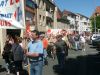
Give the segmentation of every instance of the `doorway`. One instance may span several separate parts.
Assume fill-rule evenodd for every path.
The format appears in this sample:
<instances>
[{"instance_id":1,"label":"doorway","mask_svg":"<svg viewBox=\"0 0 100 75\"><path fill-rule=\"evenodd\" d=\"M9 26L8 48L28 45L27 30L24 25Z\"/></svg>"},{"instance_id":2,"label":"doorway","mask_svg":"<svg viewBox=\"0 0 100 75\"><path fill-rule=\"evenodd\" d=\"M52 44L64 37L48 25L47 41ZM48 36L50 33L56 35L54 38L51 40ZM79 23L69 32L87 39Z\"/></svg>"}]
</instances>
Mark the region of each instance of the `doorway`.
<instances>
[{"instance_id":1,"label":"doorway","mask_svg":"<svg viewBox=\"0 0 100 75\"><path fill-rule=\"evenodd\" d=\"M7 29L7 35L11 35L12 37L19 36L20 38L21 30L22 29Z\"/></svg>"}]
</instances>

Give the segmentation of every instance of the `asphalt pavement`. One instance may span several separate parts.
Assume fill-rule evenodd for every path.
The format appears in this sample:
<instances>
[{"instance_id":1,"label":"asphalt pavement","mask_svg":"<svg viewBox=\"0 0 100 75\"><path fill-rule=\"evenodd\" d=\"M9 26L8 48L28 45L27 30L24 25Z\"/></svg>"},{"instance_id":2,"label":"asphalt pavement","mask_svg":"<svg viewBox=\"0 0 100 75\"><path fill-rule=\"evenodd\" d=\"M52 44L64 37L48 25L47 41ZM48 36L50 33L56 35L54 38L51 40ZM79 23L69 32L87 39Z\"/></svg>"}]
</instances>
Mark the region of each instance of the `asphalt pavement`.
<instances>
[{"instance_id":1,"label":"asphalt pavement","mask_svg":"<svg viewBox=\"0 0 100 75\"><path fill-rule=\"evenodd\" d=\"M100 66L100 60L98 59L100 59L99 55L100 57L98 50L97 52L96 48L94 48L90 45L86 45L86 50L84 51L81 50L77 51L73 50L69 50L69 53L66 61L65 68L63 69L58 70L60 69L58 69L54 70L56 69L52 69L54 68L52 67L56 65L57 67L57 61L56 59L54 60L50 58L49 57L48 62L49 64L45 66L44 65L43 71L43 75L100 75L100 70L99 72ZM6 72L4 68L5 67L4 64L5 64L4 61L0 55L0 66L1 64L0 69L0 75L6 75ZM14 74L9 74L12 75Z\"/></svg>"}]
</instances>

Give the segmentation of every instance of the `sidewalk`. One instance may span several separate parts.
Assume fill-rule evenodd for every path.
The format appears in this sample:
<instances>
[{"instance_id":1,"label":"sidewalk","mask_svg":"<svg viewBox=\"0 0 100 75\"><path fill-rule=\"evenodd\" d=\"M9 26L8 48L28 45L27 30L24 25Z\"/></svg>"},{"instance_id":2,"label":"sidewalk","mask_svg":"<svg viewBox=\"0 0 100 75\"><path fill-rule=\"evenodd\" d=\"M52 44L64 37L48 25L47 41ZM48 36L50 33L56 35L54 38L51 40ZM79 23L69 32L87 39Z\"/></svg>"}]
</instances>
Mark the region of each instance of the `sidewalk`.
<instances>
[{"instance_id":1,"label":"sidewalk","mask_svg":"<svg viewBox=\"0 0 100 75\"><path fill-rule=\"evenodd\" d=\"M85 74L85 70L84 69L90 70L89 71L89 73L93 73L91 72L95 73L93 72L97 72L97 71L96 67L100 67L99 66L96 62L96 59L93 58L97 57L99 57L95 55L99 52L98 51L97 52L95 48L91 48L91 45L86 45L86 51L83 51L79 50L81 51L69 50L68 60L67 61L67 65L66 63L67 67L65 68L67 68L65 73L67 74L64 75L90 75L90 74ZM43 71L43 75L56 75L58 74L54 73L53 69L53 65L56 65L57 64L57 60L48 59L49 65L48 66L44 66ZM4 68L4 64L5 64L3 59L2 58L1 54L0 57L0 66L1 64ZM0 68L0 75L6 75L6 71L1 71L1 66ZM81 71L78 73L80 74L69 74L72 73L77 72L77 70ZM71 73L66 73L68 72L66 71L70 72ZM95 75L97 75L97 74L93 74ZM14 74L9 74L12 75ZM78 69L76 69L77 67ZM95 64L92 64L93 63ZM96 68L93 68L94 67ZM92 74L91 74L92 75L94 75Z\"/></svg>"},{"instance_id":2,"label":"sidewalk","mask_svg":"<svg viewBox=\"0 0 100 75\"><path fill-rule=\"evenodd\" d=\"M48 63L48 65L43 67L43 75L57 75L54 73L52 67L53 69L53 65L57 64L57 60L54 60L50 58L48 60L49 65ZM2 58L1 54L0 57L0 64L2 67L3 68L0 67L0 75L7 75L6 71L3 70L3 72L1 69L5 68L4 67L5 62L4 61ZM15 74L11 74L9 75L13 75ZM25 68L25 67L24 66L24 68Z\"/></svg>"},{"instance_id":3,"label":"sidewalk","mask_svg":"<svg viewBox=\"0 0 100 75\"><path fill-rule=\"evenodd\" d=\"M1 54L0 57L0 75L7 75L7 73L5 67L5 63L4 58L3 60ZM8 75L16 75L12 73L11 73ZM27 69L25 67L22 68Z\"/></svg>"},{"instance_id":4,"label":"sidewalk","mask_svg":"<svg viewBox=\"0 0 100 75\"><path fill-rule=\"evenodd\" d=\"M5 63L3 59L2 58L1 53L0 55L0 75L7 75L7 74L4 64L5 66ZM13 75L15 74L11 74L9 75Z\"/></svg>"}]
</instances>

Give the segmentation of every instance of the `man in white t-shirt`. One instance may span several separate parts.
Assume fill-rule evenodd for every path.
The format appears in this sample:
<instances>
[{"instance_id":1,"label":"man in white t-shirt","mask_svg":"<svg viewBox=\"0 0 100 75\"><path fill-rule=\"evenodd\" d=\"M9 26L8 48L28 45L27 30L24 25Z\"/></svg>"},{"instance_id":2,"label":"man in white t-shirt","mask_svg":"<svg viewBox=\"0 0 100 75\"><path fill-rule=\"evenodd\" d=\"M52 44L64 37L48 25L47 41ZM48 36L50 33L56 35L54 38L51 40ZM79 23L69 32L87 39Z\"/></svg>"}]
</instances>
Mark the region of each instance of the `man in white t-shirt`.
<instances>
[{"instance_id":1,"label":"man in white t-shirt","mask_svg":"<svg viewBox=\"0 0 100 75\"><path fill-rule=\"evenodd\" d=\"M83 51L85 51L85 43L86 41L83 35L80 36L80 40L81 46Z\"/></svg>"}]
</instances>

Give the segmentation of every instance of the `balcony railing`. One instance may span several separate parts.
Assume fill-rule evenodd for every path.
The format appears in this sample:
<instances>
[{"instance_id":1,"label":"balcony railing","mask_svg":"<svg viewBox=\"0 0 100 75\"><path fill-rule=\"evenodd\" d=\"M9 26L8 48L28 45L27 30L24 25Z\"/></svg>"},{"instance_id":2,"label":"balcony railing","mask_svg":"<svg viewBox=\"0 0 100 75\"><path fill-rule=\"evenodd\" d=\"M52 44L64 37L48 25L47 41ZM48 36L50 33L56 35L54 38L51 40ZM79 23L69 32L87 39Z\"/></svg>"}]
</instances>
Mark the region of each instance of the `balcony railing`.
<instances>
[{"instance_id":1,"label":"balcony railing","mask_svg":"<svg viewBox=\"0 0 100 75\"><path fill-rule=\"evenodd\" d=\"M50 12L46 11L46 16L52 18L53 16Z\"/></svg>"}]
</instances>

